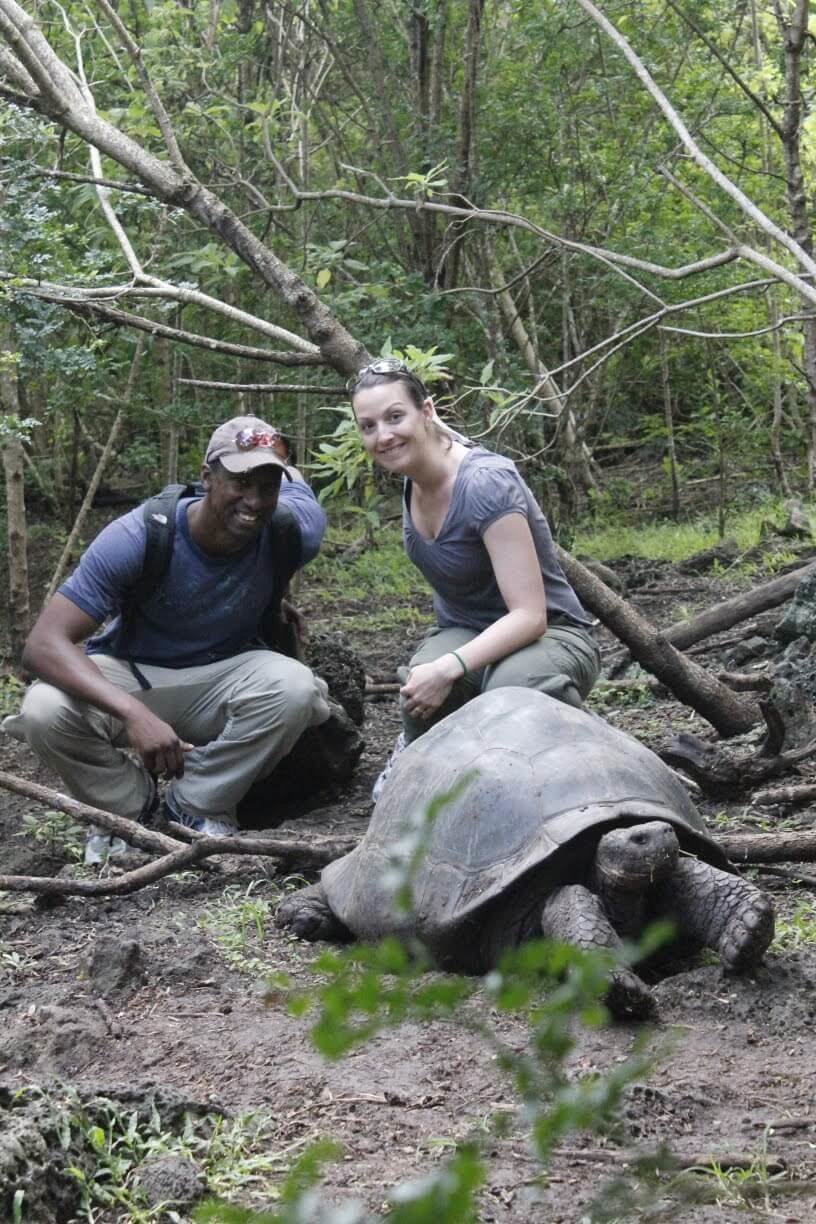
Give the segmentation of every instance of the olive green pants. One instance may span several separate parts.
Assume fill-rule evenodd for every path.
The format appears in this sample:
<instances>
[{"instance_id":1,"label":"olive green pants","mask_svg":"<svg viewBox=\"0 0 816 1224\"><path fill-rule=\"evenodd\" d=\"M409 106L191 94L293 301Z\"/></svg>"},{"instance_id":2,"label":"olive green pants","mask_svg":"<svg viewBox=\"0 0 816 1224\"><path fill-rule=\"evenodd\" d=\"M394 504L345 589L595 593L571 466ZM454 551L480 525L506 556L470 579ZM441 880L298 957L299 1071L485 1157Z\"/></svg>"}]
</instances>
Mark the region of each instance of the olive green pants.
<instances>
[{"instance_id":1,"label":"olive green pants","mask_svg":"<svg viewBox=\"0 0 816 1224\"><path fill-rule=\"evenodd\" d=\"M577 626L557 621L550 624L542 638L496 662L462 676L453 686L447 699L430 719L413 719L401 701L401 713L406 741L411 742L447 715L481 693L503 687L517 686L538 690L579 709L597 679L601 665L599 650L590 632ZM437 626L428 631L410 661L408 669L434 661L449 652L460 649L479 635L476 631L460 627L441 628Z\"/></svg>"}]
</instances>

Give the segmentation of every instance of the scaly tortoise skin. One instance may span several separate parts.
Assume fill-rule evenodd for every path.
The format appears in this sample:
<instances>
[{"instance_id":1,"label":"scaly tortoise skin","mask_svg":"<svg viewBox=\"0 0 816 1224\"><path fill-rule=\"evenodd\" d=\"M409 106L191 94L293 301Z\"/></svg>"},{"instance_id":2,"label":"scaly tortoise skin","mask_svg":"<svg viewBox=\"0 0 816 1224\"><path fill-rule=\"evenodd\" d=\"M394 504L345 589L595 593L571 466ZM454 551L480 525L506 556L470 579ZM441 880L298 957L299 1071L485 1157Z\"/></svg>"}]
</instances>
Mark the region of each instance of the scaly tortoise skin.
<instances>
[{"instance_id":1,"label":"scaly tortoise skin","mask_svg":"<svg viewBox=\"0 0 816 1224\"><path fill-rule=\"evenodd\" d=\"M398 757L373 813L369 829L354 851L324 868L320 882L295 893L281 904L277 922L305 939L376 940L389 933L420 939L441 969L479 973L494 966L505 949L540 934L586 948L620 946L621 939L636 938L648 922L663 915L675 921L679 941L716 949L726 969L740 972L758 965L773 936L774 916L769 898L732 871L722 851L711 838L680 780L649 749L592 714L528 689L507 688L484 693L434 726ZM394 906L391 856L411 820L460 783L460 793L440 806L412 885L414 908L409 917ZM606 999L612 1013L621 1017L646 1017L655 1011L652 992L632 970L615 970Z\"/></svg>"}]
</instances>

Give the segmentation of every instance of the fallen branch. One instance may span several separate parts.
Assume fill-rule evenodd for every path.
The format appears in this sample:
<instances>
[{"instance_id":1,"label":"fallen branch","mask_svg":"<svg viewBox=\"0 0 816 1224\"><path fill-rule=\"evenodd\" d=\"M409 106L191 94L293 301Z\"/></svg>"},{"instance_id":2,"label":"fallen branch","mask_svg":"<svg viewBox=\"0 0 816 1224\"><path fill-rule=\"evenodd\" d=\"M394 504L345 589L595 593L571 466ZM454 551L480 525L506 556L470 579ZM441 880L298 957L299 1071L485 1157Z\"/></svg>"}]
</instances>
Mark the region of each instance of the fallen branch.
<instances>
[{"instance_id":1,"label":"fallen branch","mask_svg":"<svg viewBox=\"0 0 816 1224\"><path fill-rule=\"evenodd\" d=\"M758 805L767 805L791 803L795 804L807 802L816 799L816 783L804 783L772 788L756 792L753 796L753 804Z\"/></svg>"},{"instance_id":2,"label":"fallen branch","mask_svg":"<svg viewBox=\"0 0 816 1224\"><path fill-rule=\"evenodd\" d=\"M145 827L137 822L82 803L51 789L0 771L0 784L3 788L64 812L81 823L101 826L139 849L161 853L162 857L112 879L76 880L48 877L0 876L0 891L23 891L54 896L81 895L127 895L173 873L188 869L215 855L227 854L258 855L275 858L282 869L322 867L349 852L356 843L350 839L342 840L326 839L313 843L291 840L241 836L216 838L197 833L175 824L169 824L173 837Z\"/></svg>"},{"instance_id":3,"label":"fallen branch","mask_svg":"<svg viewBox=\"0 0 816 1224\"><path fill-rule=\"evenodd\" d=\"M816 862L816 830L753 834L732 834L717 837L717 841L730 861L735 864L742 864Z\"/></svg>"},{"instance_id":4,"label":"fallen branch","mask_svg":"<svg viewBox=\"0 0 816 1224\"><path fill-rule=\"evenodd\" d=\"M659 753L664 762L688 775L707 796L714 798L731 798L757 784L789 771L797 764L816 753L816 739L790 752L764 756L762 750L750 757L731 759L717 746L688 733L678 733Z\"/></svg>"},{"instance_id":5,"label":"fallen branch","mask_svg":"<svg viewBox=\"0 0 816 1224\"><path fill-rule=\"evenodd\" d=\"M736 1169L750 1169L756 1166L756 1155L748 1153L725 1153L705 1152L682 1154L671 1151L646 1154L640 1151L630 1151L598 1148L588 1149L555 1147L552 1154L574 1161L605 1162L628 1165L641 1165L648 1163L658 1170L692 1170L705 1172L714 1164L723 1170ZM781 1157L767 1156L762 1159L768 1173L778 1174L787 1171L787 1164Z\"/></svg>"},{"instance_id":6,"label":"fallen branch","mask_svg":"<svg viewBox=\"0 0 816 1224\"><path fill-rule=\"evenodd\" d=\"M677 622L662 631L662 637L678 649L683 650L707 638L743 623L751 617L780 605L792 597L801 581L816 568L814 562L773 579L749 591L713 606L692 619ZM627 650L610 662L609 674L614 675L631 661L631 651Z\"/></svg>"},{"instance_id":7,"label":"fallen branch","mask_svg":"<svg viewBox=\"0 0 816 1224\"><path fill-rule=\"evenodd\" d=\"M811 889L816 889L816 877L803 873L795 868L787 868L776 865L761 863L754 866L756 870L772 876L782 878L794 884L798 884Z\"/></svg>"},{"instance_id":8,"label":"fallen branch","mask_svg":"<svg viewBox=\"0 0 816 1224\"><path fill-rule=\"evenodd\" d=\"M722 735L728 737L740 734L754 726L761 716L758 706L721 683L715 676L684 656L635 609L568 553L558 547L557 552L560 563L583 605L599 618L628 648L641 665L655 676L682 702L698 712Z\"/></svg>"},{"instance_id":9,"label":"fallen branch","mask_svg":"<svg viewBox=\"0 0 816 1224\"><path fill-rule=\"evenodd\" d=\"M0 770L0 787L65 813L80 823L99 825L131 845L143 850L165 854L183 848L183 843L157 831L149 829L137 822L82 803L50 788L17 777Z\"/></svg>"},{"instance_id":10,"label":"fallen branch","mask_svg":"<svg viewBox=\"0 0 816 1224\"><path fill-rule=\"evenodd\" d=\"M323 841L316 844L275 839L235 837L212 837L194 833L192 844L179 847L161 858L113 878L89 880L74 880L50 877L0 876L0 891L18 892L22 891L52 896L84 895L90 896L129 895L171 874L190 869L212 856L221 854L262 855L275 858L282 869L322 867L349 852L356 844L352 841Z\"/></svg>"}]
</instances>

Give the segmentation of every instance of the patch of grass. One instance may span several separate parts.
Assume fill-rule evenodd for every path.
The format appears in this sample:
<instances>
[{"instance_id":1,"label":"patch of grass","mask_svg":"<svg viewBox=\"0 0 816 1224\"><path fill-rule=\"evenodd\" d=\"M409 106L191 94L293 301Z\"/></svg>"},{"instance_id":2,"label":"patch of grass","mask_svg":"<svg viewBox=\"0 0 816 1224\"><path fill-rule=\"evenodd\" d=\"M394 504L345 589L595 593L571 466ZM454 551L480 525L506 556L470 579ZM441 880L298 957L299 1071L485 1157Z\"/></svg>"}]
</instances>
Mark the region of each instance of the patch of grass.
<instances>
[{"instance_id":1,"label":"patch of grass","mask_svg":"<svg viewBox=\"0 0 816 1224\"><path fill-rule=\"evenodd\" d=\"M803 899L798 902L788 918L777 918L775 936L770 950L777 952L789 952L816 945L816 904L812 901Z\"/></svg>"},{"instance_id":2,"label":"patch of grass","mask_svg":"<svg viewBox=\"0 0 816 1224\"><path fill-rule=\"evenodd\" d=\"M320 554L305 572L304 582L307 587L317 588L330 599L357 600L369 602L374 598L385 596L405 599L428 592L427 585L417 569L409 562L402 545L401 531L391 527L382 527L376 535L376 547L363 549L352 554L337 553L330 556L328 550Z\"/></svg>"},{"instance_id":3,"label":"patch of grass","mask_svg":"<svg viewBox=\"0 0 816 1224\"><path fill-rule=\"evenodd\" d=\"M625 555L679 562L697 552L715 545L718 541L716 516L712 514L686 523L660 522L648 523L610 523L600 526L580 526L576 532L574 550L591 556L601 562ZM742 552L750 548L759 542L761 525L769 519L781 523L786 515L780 501L772 501L729 517L726 527L726 535L735 541Z\"/></svg>"},{"instance_id":4,"label":"patch of grass","mask_svg":"<svg viewBox=\"0 0 816 1224\"><path fill-rule=\"evenodd\" d=\"M379 632L403 628L424 629L430 622L430 615L412 606L385 608L378 612L337 615L325 618L316 618L309 623L316 631L338 629L348 632Z\"/></svg>"},{"instance_id":5,"label":"patch of grass","mask_svg":"<svg viewBox=\"0 0 816 1224\"><path fill-rule=\"evenodd\" d=\"M592 709L602 713L609 709L632 708L644 708L654 704L655 696L649 685L648 680L644 679L642 683L635 682L630 685L616 685L599 681L587 698L587 705Z\"/></svg>"},{"instance_id":6,"label":"patch of grass","mask_svg":"<svg viewBox=\"0 0 816 1224\"><path fill-rule=\"evenodd\" d=\"M197 924L211 936L228 966L236 971L257 977L269 974L270 965L264 957L265 936L280 896L280 891L276 889L271 896L263 897L256 895L256 888L260 882L254 881L247 887L228 886L218 902L202 911Z\"/></svg>"},{"instance_id":7,"label":"patch of grass","mask_svg":"<svg viewBox=\"0 0 816 1224\"><path fill-rule=\"evenodd\" d=\"M210 1115L195 1119L187 1114L175 1130L164 1125L154 1106L148 1117L138 1111L126 1111L113 1100L100 1099L86 1106L73 1097L60 1122L61 1143L67 1155L66 1173L80 1185L81 1209L78 1219L94 1224L114 1218L136 1224L188 1218L172 1211L169 1204L148 1207L139 1183L139 1167L147 1161L170 1155L192 1161L203 1175L210 1193L230 1202L238 1196L242 1204L266 1204L279 1198L279 1184L289 1171L289 1166L314 1136L305 1136L278 1150L274 1145L274 1121L270 1116L250 1112L233 1118Z\"/></svg>"},{"instance_id":8,"label":"patch of grass","mask_svg":"<svg viewBox=\"0 0 816 1224\"><path fill-rule=\"evenodd\" d=\"M781 1172L771 1173L768 1168L767 1153L763 1148L746 1168L729 1167L724 1169L715 1159L709 1164L696 1167L689 1171L712 1181L713 1185L713 1199L719 1206L745 1207L761 1201L766 1211L771 1211L771 1197L775 1189L774 1182L784 1180L785 1174Z\"/></svg>"}]
</instances>

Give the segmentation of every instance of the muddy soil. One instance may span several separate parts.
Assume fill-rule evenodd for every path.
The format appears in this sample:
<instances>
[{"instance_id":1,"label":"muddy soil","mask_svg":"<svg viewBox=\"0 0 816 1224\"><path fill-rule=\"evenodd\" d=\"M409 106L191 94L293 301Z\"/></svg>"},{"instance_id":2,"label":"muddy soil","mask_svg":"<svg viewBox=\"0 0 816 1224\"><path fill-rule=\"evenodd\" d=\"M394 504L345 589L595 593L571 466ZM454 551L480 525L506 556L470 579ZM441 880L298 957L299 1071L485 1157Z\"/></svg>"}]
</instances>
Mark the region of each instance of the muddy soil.
<instances>
[{"instance_id":1,"label":"muddy soil","mask_svg":"<svg viewBox=\"0 0 816 1224\"><path fill-rule=\"evenodd\" d=\"M749 1176L660 1181L650 1206L614 1209L614 1218L703 1221L816 1219L816 946L806 941L816 925L812 891L776 874L755 874L774 898L787 938L772 949L763 968L744 978L727 978L716 964L695 961L656 984L660 1022L649 1028L624 1023L578 1033L566 1069L574 1077L611 1070L643 1043L652 1056L652 1069L628 1090L615 1127L603 1136L575 1134L555 1152L544 1180L526 1142L525 1121L510 1085L483 1041L453 1022L409 1023L383 1033L337 1063L322 1059L310 1039L310 1020L290 1016L282 996L265 988L264 974L283 971L298 987L313 985L316 949L275 930L270 918L285 882L275 877L269 859L223 858L221 874L187 874L121 899L70 899L54 906L8 892L0 900L0 1217L12 1219L13 1187L24 1188L21 1220L33 1224L79 1219L76 1192L65 1173L53 1112L68 1099L94 1103L104 1096L145 1114L154 1106L169 1130L187 1107L196 1115L257 1111L265 1118L264 1150L279 1170L317 1136L333 1137L343 1150L325 1169L323 1192L336 1203L353 1197L382 1212L393 1184L432 1171L460 1139L489 1136L493 1118L502 1117L506 1128L486 1142L489 1171L480 1199L480 1219L498 1224L589 1220L591 1205L614 1177L638 1189L632 1154L667 1146L680 1160L756 1160ZM366 701L366 747L353 780L341 793L323 793L287 816L274 835L361 835L371 812L370 789L398 730L396 697ZM735 582L630 562L620 567L639 610L661 625L737 591ZM706 724L672 700L636 689L596 702L596 710L655 749L680 727L715 738ZM56 833L51 844L24 831L24 817L39 810L25 800L0 790L2 872L53 875L66 868L67 851ZM763 812L742 795L729 802L699 802L711 831L811 826L812 808ZM416 634L403 630L349 635L375 680L392 679ZM20 745L0 740L0 768L54 787L58 783ZM522 1021L496 1015L481 995L472 1006L512 1049L523 1050L528 1034ZM721 637L701 659L712 667L734 666L734 653L750 635L741 627ZM236 1203L273 1203L275 1173L233 1192ZM331 629L319 594L306 587L300 597L317 628ZM158 1178L198 1181L198 1171L161 1167ZM94 1161L74 1137L71 1159L89 1169ZM97 1210L96 1221L131 1220L114 1207ZM601 631L604 654L610 658L618 646Z\"/></svg>"}]
</instances>

